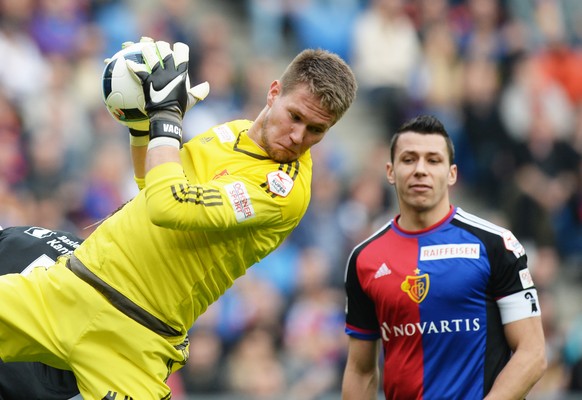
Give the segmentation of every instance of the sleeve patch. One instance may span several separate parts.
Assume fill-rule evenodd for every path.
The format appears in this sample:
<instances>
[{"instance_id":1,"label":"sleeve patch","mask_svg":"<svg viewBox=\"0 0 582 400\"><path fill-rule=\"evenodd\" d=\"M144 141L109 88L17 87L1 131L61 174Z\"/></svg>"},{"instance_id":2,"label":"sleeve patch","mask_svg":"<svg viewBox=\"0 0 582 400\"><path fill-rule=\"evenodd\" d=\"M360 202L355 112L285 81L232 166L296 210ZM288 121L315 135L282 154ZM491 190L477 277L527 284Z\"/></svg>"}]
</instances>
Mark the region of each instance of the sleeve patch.
<instances>
[{"instance_id":1,"label":"sleeve patch","mask_svg":"<svg viewBox=\"0 0 582 400\"><path fill-rule=\"evenodd\" d=\"M286 173L281 171L270 172L267 176L268 186L269 191L282 197L286 197L291 191L294 185L293 179Z\"/></svg>"},{"instance_id":2,"label":"sleeve patch","mask_svg":"<svg viewBox=\"0 0 582 400\"><path fill-rule=\"evenodd\" d=\"M236 218L239 223L256 216L252 204L251 199L244 183L238 181L224 186L225 190L233 208Z\"/></svg>"},{"instance_id":3,"label":"sleeve patch","mask_svg":"<svg viewBox=\"0 0 582 400\"><path fill-rule=\"evenodd\" d=\"M230 128L225 124L224 124L213 128L213 130L217 135L221 143L229 142L233 142L236 138L234 134Z\"/></svg>"},{"instance_id":4,"label":"sleeve patch","mask_svg":"<svg viewBox=\"0 0 582 400\"><path fill-rule=\"evenodd\" d=\"M525 250L523 246L513 234L511 231L505 230L502 235L506 249L514 253L517 259L525 254Z\"/></svg>"},{"instance_id":5,"label":"sleeve patch","mask_svg":"<svg viewBox=\"0 0 582 400\"><path fill-rule=\"evenodd\" d=\"M534 283L529 270L530 269L526 268L519 271L519 275L520 279L523 289L526 289L534 286Z\"/></svg>"},{"instance_id":6,"label":"sleeve patch","mask_svg":"<svg viewBox=\"0 0 582 400\"><path fill-rule=\"evenodd\" d=\"M538 297L536 289L529 289L527 290L518 292L508 296L498 299L497 302L500 312L502 323L506 324L531 317L540 316L541 314Z\"/></svg>"}]
</instances>

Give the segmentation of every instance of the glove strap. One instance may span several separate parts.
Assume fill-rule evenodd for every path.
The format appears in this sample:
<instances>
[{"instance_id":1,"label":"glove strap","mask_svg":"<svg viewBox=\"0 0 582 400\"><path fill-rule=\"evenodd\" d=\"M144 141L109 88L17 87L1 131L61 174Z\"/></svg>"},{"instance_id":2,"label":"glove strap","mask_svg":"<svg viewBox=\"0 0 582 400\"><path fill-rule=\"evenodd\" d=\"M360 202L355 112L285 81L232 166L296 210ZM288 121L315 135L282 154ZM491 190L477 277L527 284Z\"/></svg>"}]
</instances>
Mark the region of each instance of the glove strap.
<instances>
[{"instance_id":1,"label":"glove strap","mask_svg":"<svg viewBox=\"0 0 582 400\"><path fill-rule=\"evenodd\" d=\"M149 132L150 139L154 139L158 137L167 137L176 139L180 144L182 141L182 129L181 124L173 121L161 119L150 120L150 134Z\"/></svg>"},{"instance_id":2,"label":"glove strap","mask_svg":"<svg viewBox=\"0 0 582 400\"><path fill-rule=\"evenodd\" d=\"M154 120L150 120L150 142L148 145L148 150L161 145L169 145L180 148L182 143L182 128L180 123L165 119L158 119Z\"/></svg>"}]
</instances>

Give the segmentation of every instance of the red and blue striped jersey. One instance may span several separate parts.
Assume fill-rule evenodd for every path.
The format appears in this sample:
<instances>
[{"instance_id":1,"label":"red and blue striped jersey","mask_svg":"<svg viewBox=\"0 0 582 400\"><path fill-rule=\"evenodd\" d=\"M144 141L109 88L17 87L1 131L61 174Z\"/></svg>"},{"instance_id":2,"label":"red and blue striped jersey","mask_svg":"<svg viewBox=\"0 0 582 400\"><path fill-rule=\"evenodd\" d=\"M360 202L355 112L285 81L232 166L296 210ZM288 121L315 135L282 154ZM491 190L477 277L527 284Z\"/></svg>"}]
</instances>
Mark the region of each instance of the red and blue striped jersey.
<instances>
[{"instance_id":1,"label":"red and blue striped jersey","mask_svg":"<svg viewBox=\"0 0 582 400\"><path fill-rule=\"evenodd\" d=\"M362 340L381 340L383 345L383 386L386 399L482 399L491 388L496 377L512 355L503 333L503 324L532 316L540 316L535 288L527 267L527 258L524 249L511 232L457 208L451 207L449 214L436 224L422 231L408 232L399 227L396 217L365 241L354 248L348 260L345 279L347 297L346 320L346 334Z\"/></svg>"}]
</instances>

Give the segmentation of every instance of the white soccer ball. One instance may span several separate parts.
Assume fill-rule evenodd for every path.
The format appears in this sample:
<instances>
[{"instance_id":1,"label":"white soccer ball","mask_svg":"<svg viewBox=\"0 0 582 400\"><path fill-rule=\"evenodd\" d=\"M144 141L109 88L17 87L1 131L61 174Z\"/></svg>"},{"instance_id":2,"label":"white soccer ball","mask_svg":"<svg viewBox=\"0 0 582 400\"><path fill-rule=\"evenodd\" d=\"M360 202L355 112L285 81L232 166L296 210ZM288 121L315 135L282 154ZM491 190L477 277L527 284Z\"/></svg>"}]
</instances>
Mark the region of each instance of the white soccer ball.
<instances>
[{"instance_id":1,"label":"white soccer ball","mask_svg":"<svg viewBox=\"0 0 582 400\"><path fill-rule=\"evenodd\" d=\"M149 121L148 116L145 110L145 99L142 87L131 74L126 65L125 59L131 60L139 64L144 64L142 49L146 46L152 46L153 42L138 42L125 47L108 60L103 72L102 79L102 89L103 99L107 109L114 119L124 125L137 130L145 131L149 131Z\"/></svg>"}]
</instances>

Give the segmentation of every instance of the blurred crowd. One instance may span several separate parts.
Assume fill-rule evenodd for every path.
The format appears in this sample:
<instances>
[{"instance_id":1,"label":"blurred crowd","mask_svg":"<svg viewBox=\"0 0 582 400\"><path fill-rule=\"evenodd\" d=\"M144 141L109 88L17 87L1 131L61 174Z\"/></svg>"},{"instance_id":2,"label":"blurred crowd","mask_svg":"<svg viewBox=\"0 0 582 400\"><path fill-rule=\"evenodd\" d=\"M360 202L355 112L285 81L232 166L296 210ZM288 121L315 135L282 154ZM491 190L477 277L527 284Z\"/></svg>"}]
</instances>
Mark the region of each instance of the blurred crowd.
<instances>
[{"instance_id":1,"label":"blurred crowd","mask_svg":"<svg viewBox=\"0 0 582 400\"><path fill-rule=\"evenodd\" d=\"M170 380L177 399L181 396L232 394L234 398L315 400L339 392L347 345L344 324L343 273L350 250L395 215L396 204L384 174L391 134L406 118L429 112L443 121L455 143L461 179L452 193L455 204L509 227L525 246L541 301L550 363L548 371L531 393L546 400L582 391L582 2L573 0L16 0L0 0L0 194L0 226L28 224L69 230L85 238L104 218L137 192L131 171L127 130L112 119L103 106L100 82L104 59L119 50L122 42L146 37L190 44L190 77L193 83L208 81L212 89L207 99L188 113L183 123L186 139L218 123L237 118L253 119L265 103L268 86L299 49L318 46L339 53L354 68L360 87L356 104L313 152L315 160L312 202L301 225L279 249L255 266L198 320L191 332L191 355L188 364Z\"/></svg>"}]
</instances>

